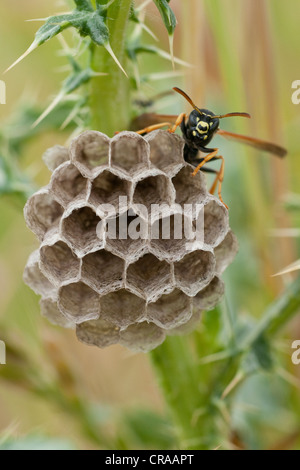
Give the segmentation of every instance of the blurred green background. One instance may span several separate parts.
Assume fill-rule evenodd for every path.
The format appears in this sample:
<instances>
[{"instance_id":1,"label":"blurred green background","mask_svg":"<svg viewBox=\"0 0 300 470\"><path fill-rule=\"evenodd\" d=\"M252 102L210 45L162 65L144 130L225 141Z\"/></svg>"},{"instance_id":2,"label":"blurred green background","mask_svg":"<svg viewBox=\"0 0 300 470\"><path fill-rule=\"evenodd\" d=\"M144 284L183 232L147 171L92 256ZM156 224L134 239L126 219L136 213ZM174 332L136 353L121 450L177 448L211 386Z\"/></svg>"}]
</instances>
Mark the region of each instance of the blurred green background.
<instances>
[{"instance_id":1,"label":"blurred green background","mask_svg":"<svg viewBox=\"0 0 300 470\"><path fill-rule=\"evenodd\" d=\"M143 97L150 98L175 86L183 88L200 107L207 107L217 113L244 111L252 115L251 122L235 119L222 122L224 129L272 140L287 147L289 156L283 161L217 138L215 142L226 159L226 171L222 197L230 208L231 226L239 238L240 252L226 273L226 301L234 315L260 317L264 309L293 278L293 273L279 278L272 275L299 258L299 237L291 237L288 229L299 229L300 213L296 195L300 198L299 178L300 170L300 106L292 105L292 82L300 78L299 1L261 0L172 0L171 5L178 19L174 42L175 55L193 66L175 68L182 75L146 83L142 91ZM7 192L0 197L0 338L8 343L8 366L0 366L0 435L14 445L13 438L18 438L24 447L129 448L170 448L174 446L163 400L147 356L132 354L118 345L102 351L78 343L74 333L54 327L40 317L37 297L22 282L22 272L28 256L38 246L36 241L25 225L22 212L23 199L17 191ZM13 137L22 131L22 124L14 125L20 110L32 103L43 112L66 75L60 70L65 64L59 41L55 39L34 52L4 77L7 87L7 105L0 105L1 134L10 133ZM39 23L24 21L33 18L41 18L67 10L65 1L42 2L35 0L2 0L0 7L1 26L0 31L1 48L0 69L4 71L31 43ZM45 127L45 131L29 141L16 153L22 183L27 179L37 187L47 184L50 175L40 158L47 148L56 144L65 144L72 131L58 132ZM282 389L283 383L274 381L275 402L279 401L276 423L270 424L272 430L262 427L262 448L272 447L281 439L288 438L292 429L296 437L290 444L300 443L297 427L299 420L298 390ZM296 379L300 377L300 367L291 365L291 340L300 339L300 321L296 319L278 343L278 348L282 351L284 368ZM158 35L160 47L168 51L168 37L155 6L151 3L147 8L146 24ZM172 72L171 62L149 55L139 60L142 74ZM189 109L180 96L160 100L156 108L163 113L178 113ZM259 378L252 386L261 392L258 398L262 408L269 406L269 418L276 408L271 408L272 397ZM253 429L260 430L261 424L254 424ZM95 427L100 434L94 435Z\"/></svg>"}]
</instances>

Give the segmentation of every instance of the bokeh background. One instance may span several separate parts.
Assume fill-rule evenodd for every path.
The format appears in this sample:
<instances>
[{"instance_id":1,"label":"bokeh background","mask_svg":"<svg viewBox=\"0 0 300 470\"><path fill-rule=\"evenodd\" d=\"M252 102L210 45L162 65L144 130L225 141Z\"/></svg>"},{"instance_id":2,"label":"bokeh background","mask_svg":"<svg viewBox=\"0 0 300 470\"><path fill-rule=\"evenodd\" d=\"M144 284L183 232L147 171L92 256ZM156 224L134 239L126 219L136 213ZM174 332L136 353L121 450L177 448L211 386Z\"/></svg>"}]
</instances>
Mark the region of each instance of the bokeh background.
<instances>
[{"instance_id":1,"label":"bokeh background","mask_svg":"<svg viewBox=\"0 0 300 470\"><path fill-rule=\"evenodd\" d=\"M176 86L183 88L200 107L206 107L218 113L244 111L252 114L252 120L230 119L222 121L224 129L272 140L287 147L289 156L283 161L217 138L216 143L226 159L226 172L222 196L230 208L231 225L240 240L240 253L226 274L226 302L235 313L259 318L265 308L293 278L293 273L277 277L271 276L299 258L300 189L299 185L300 163L300 107L292 103L292 81L300 79L299 2L273 0L172 0L171 5L178 19L174 42L175 56L189 63L191 67L176 66L177 74L146 84L143 89L143 96L149 98ZM37 297L23 284L22 274L27 258L38 244L25 225L22 212L23 201L17 191L1 191L0 209L0 339L7 341L9 365L0 367L0 438L16 438L24 446L94 448L154 448L158 445L172 447L164 401L147 355L133 354L117 345L101 351L78 343L74 333L54 327L40 317ZM22 134L26 121L20 122L20 112L32 103L42 111L59 88L66 73L61 69L65 64L59 41L55 39L34 52L4 77L7 87L7 104L0 106L1 136ZM2 0L0 6L0 70L4 70L29 46L40 23L25 21L33 18L42 18L67 9L64 1L41 2L37 0ZM48 183L49 174L40 157L49 146L66 143L72 131L57 132L46 127L44 132L22 145L17 157L21 178L38 187ZM300 339L300 321L296 319L278 345L285 358L285 366L297 382L300 369L291 365L291 340ZM169 46L167 35L155 6L147 6L147 24L159 38L160 47L167 51ZM161 58L148 56L140 60L141 73L172 73L172 63ZM181 97L168 96L152 105L161 113L178 113L189 109ZM278 422L264 437L263 447L272 446L282 431ZM281 395L277 421L282 418L294 392L286 391ZM98 420L99 435L94 436L91 415ZM157 428L162 432L161 441L157 442ZM265 403L271 398L265 389ZM0 166L0 187L3 180Z\"/></svg>"}]
</instances>

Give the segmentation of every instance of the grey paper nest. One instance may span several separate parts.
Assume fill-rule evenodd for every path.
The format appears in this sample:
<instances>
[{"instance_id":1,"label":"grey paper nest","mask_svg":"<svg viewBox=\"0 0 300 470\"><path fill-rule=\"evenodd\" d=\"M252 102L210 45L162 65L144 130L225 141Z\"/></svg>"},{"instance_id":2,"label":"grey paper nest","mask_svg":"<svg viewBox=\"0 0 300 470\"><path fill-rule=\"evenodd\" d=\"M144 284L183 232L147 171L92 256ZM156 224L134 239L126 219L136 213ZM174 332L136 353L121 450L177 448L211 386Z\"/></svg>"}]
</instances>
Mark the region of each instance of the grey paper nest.
<instances>
[{"instance_id":1,"label":"grey paper nest","mask_svg":"<svg viewBox=\"0 0 300 470\"><path fill-rule=\"evenodd\" d=\"M201 311L213 309L224 293L224 285L220 277L237 252L237 241L229 227L228 212L219 200L207 192L205 176L200 172L192 178L192 169L183 159L183 139L160 130L143 137L131 132L122 132L112 139L99 132L89 131L82 134L72 142L70 149L58 146L48 150L44 156L44 161L52 172L50 184L39 191L28 200L24 210L27 225L40 241L40 248L30 256L24 272L24 280L41 298L41 313L53 323L64 327L75 328L79 340L85 343L103 347L118 343L135 351L149 351L163 342L167 335L180 334L191 331L199 320ZM176 224L176 214L168 209L173 203L183 208L185 204L196 204L204 210L204 244L188 243L185 233L182 239L172 238L172 230ZM155 227L160 235L154 239L150 237L133 239L109 238L106 229L100 230L109 221L119 225L125 217L127 225L138 217L148 235ZM164 204L167 209L150 218L141 208L141 204L149 209L151 204ZM167 238L161 233L160 223L170 221L171 237ZM197 214L191 211L184 216L193 228Z\"/></svg>"}]
</instances>

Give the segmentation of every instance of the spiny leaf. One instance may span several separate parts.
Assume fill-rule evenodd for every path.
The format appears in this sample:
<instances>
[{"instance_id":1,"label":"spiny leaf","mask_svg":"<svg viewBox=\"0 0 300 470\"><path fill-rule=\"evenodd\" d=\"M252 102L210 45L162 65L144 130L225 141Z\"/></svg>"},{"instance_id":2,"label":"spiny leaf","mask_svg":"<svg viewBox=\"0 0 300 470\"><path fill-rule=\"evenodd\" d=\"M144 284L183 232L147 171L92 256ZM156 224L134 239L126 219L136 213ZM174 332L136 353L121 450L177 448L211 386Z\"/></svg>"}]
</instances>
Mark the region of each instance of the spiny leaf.
<instances>
[{"instance_id":1,"label":"spiny leaf","mask_svg":"<svg viewBox=\"0 0 300 470\"><path fill-rule=\"evenodd\" d=\"M19 57L4 73L6 73L19 63L26 57L35 49L60 33L65 29L71 26L70 20L73 14L68 14L66 15L61 15L55 16L48 18L46 22L36 33L35 38L33 42L26 52Z\"/></svg>"},{"instance_id":2,"label":"spiny leaf","mask_svg":"<svg viewBox=\"0 0 300 470\"><path fill-rule=\"evenodd\" d=\"M71 75L64 81L61 91L59 93L52 102L36 121L34 122L33 127L36 127L63 99L67 95L73 92L81 86L89 81L95 74L90 68L84 69L85 70L80 69L77 63L74 61L73 67L73 71Z\"/></svg>"},{"instance_id":3,"label":"spiny leaf","mask_svg":"<svg viewBox=\"0 0 300 470\"><path fill-rule=\"evenodd\" d=\"M47 19L46 23L37 31L34 41L27 51L8 68L6 72L16 65L30 53L39 46L43 44L66 29L72 26L77 30L81 37L85 37L89 36L94 43L100 46L104 46L108 51L122 71L126 74L123 68L114 54L109 43L109 31L105 21L105 14L101 14L107 9L111 2L101 6L97 11L93 10L87 2L79 1L75 3L80 7L69 14L58 15ZM85 4L87 8L83 8Z\"/></svg>"},{"instance_id":4,"label":"spiny leaf","mask_svg":"<svg viewBox=\"0 0 300 470\"><path fill-rule=\"evenodd\" d=\"M154 0L154 2L158 9L160 13L164 23L169 35L172 36L174 33L177 23L176 17L173 11L169 5L170 0Z\"/></svg>"},{"instance_id":5,"label":"spiny leaf","mask_svg":"<svg viewBox=\"0 0 300 470\"><path fill-rule=\"evenodd\" d=\"M87 35L91 37L92 41L98 45L103 46L109 42L109 31L107 26L104 21L102 16L97 12L92 13L94 14L89 15L84 25L81 25L80 29L78 28L82 36L87 36Z\"/></svg>"},{"instance_id":6,"label":"spiny leaf","mask_svg":"<svg viewBox=\"0 0 300 470\"><path fill-rule=\"evenodd\" d=\"M84 10L89 11L93 11L93 8L89 0L74 0L75 3L77 8L79 11Z\"/></svg>"},{"instance_id":7,"label":"spiny leaf","mask_svg":"<svg viewBox=\"0 0 300 470\"><path fill-rule=\"evenodd\" d=\"M160 12L161 16L163 20L169 36L169 42L170 52L173 69L175 68L175 62L173 49L173 45L174 33L177 23L176 17L174 13L169 5L170 0L154 0L154 2Z\"/></svg>"}]
</instances>

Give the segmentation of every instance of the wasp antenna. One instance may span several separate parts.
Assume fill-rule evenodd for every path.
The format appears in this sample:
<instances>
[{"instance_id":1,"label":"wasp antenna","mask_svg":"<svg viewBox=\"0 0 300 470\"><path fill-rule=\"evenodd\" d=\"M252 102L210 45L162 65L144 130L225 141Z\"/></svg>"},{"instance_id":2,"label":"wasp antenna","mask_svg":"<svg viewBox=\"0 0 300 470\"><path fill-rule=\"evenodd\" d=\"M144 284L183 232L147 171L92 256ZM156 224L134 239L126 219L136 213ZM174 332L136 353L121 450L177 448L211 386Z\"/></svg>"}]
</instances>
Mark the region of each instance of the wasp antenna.
<instances>
[{"instance_id":1,"label":"wasp antenna","mask_svg":"<svg viewBox=\"0 0 300 470\"><path fill-rule=\"evenodd\" d=\"M245 113L235 112L234 113L230 113L223 115L218 116L214 116L214 118L222 119L223 118L238 116L241 117L251 118L251 115L249 113Z\"/></svg>"},{"instance_id":2,"label":"wasp antenna","mask_svg":"<svg viewBox=\"0 0 300 470\"><path fill-rule=\"evenodd\" d=\"M191 105L191 106L201 114L203 114L200 110L193 102L189 96L182 90L176 87L174 87L173 90L182 95Z\"/></svg>"}]
</instances>

